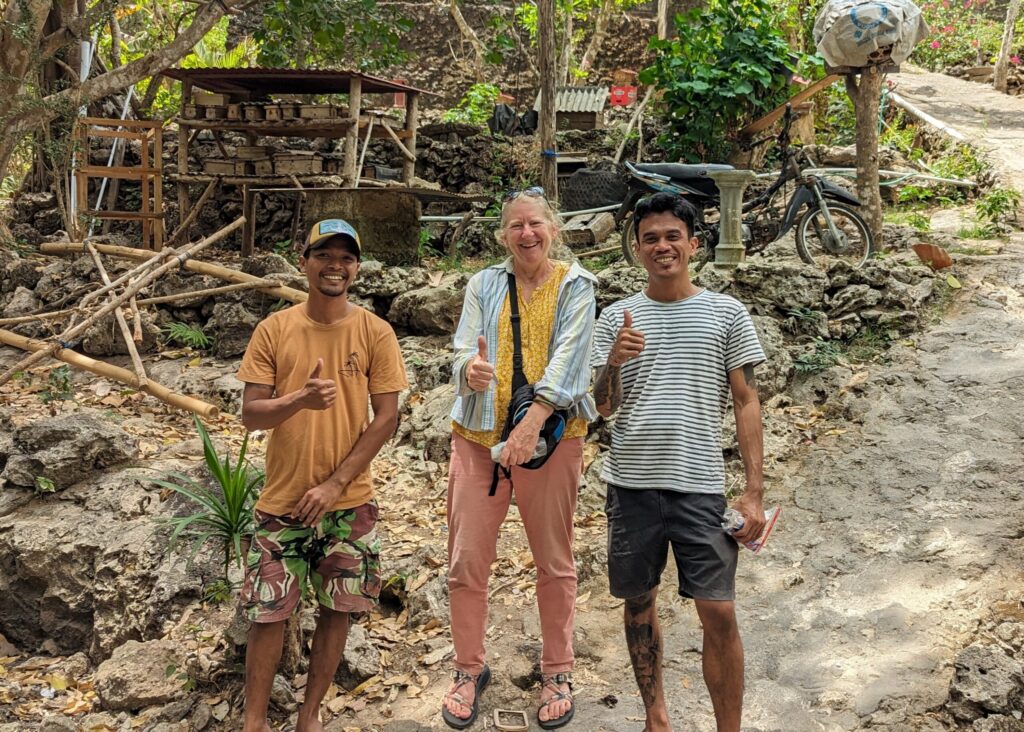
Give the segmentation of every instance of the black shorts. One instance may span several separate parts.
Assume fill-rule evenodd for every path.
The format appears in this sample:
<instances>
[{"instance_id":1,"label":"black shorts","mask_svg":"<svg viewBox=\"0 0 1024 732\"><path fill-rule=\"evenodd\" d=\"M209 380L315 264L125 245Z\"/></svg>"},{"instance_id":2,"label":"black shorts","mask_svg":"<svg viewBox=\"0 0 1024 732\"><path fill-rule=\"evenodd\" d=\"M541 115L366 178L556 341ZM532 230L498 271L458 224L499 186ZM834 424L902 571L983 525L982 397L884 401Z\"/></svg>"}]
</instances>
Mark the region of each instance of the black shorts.
<instances>
[{"instance_id":1,"label":"black shorts","mask_svg":"<svg viewBox=\"0 0 1024 732\"><path fill-rule=\"evenodd\" d=\"M725 496L718 494L685 493L671 490L621 488L608 484L606 511L608 522L608 553L610 593L617 598L634 598L657 587L667 562L668 548L671 543L678 571L679 594L684 597L703 600L734 600L735 577L739 547L736 541L721 528L722 516L726 506Z\"/></svg>"}]
</instances>

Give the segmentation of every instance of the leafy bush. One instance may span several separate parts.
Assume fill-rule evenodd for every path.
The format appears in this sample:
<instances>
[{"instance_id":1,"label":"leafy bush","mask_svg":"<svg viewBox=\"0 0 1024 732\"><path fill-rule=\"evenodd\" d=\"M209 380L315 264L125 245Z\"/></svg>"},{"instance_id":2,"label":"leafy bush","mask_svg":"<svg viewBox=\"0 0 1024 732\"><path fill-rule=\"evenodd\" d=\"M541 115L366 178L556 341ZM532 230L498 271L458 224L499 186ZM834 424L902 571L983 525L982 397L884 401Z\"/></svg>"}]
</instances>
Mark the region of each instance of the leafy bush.
<instances>
[{"instance_id":1,"label":"leafy bush","mask_svg":"<svg viewBox=\"0 0 1024 732\"><path fill-rule=\"evenodd\" d=\"M496 85L487 83L476 83L471 86L455 108L447 110L444 114L442 119L446 122L456 122L480 125L485 124L491 115L496 101L500 93L500 89Z\"/></svg>"},{"instance_id":2,"label":"leafy bush","mask_svg":"<svg viewBox=\"0 0 1024 732\"><path fill-rule=\"evenodd\" d=\"M958 64L972 65L989 63L997 54L1000 47L1004 21L991 17L987 11L988 0L933 0L921 6L922 13L932 33L915 48L910 61L936 71ZM1024 31L1024 18L1017 26L1017 37Z\"/></svg>"},{"instance_id":3,"label":"leafy bush","mask_svg":"<svg viewBox=\"0 0 1024 732\"><path fill-rule=\"evenodd\" d=\"M696 161L721 160L729 151L728 139L747 122L775 107L786 99L791 59L788 44L781 31L778 14L768 0L709 0L708 4L675 16L677 36L670 40L653 39L649 45L655 56L655 63L642 71L639 77L641 83L654 85L662 92L665 115L669 130L658 139L670 159Z\"/></svg>"},{"instance_id":4,"label":"leafy bush","mask_svg":"<svg viewBox=\"0 0 1024 732\"><path fill-rule=\"evenodd\" d=\"M223 564L225 580L233 558L240 567L243 553L242 542L251 539L254 528L253 510L258 492L265 478L263 471L254 468L246 458L248 432L243 440L237 460L233 461L229 451L220 459L210 436L200 420L194 416L194 422L203 445L205 464L216 485L206 485L179 473L168 473L165 479L153 479L153 483L183 496L201 509L189 515L167 518L164 522L173 527L169 545L174 549L181 538L191 540L191 559L208 541L217 544L223 553Z\"/></svg>"}]
</instances>

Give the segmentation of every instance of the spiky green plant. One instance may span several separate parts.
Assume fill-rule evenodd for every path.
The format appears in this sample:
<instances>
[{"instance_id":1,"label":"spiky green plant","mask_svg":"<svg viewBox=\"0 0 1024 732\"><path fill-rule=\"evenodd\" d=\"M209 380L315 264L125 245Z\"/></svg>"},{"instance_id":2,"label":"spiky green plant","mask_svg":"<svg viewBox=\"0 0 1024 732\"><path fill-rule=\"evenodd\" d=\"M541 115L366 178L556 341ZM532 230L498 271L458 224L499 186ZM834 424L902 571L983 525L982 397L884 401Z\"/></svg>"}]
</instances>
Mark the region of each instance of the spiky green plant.
<instances>
[{"instance_id":1,"label":"spiky green plant","mask_svg":"<svg viewBox=\"0 0 1024 732\"><path fill-rule=\"evenodd\" d=\"M246 458L248 432L243 440L237 459L233 460L229 450L220 458L207 430L199 419L194 416L194 422L203 445L205 463L213 482L209 484L199 482L180 473L168 473L164 479L152 479L153 483L184 497L201 508L194 513L166 518L164 522L173 527L169 545L173 551L183 539L191 544L191 560L208 541L217 544L223 554L224 575L226 580L232 559L241 567L243 553L242 546L243 540L251 539L254 528L253 509L259 489L265 477L264 471L254 468Z\"/></svg>"}]
</instances>

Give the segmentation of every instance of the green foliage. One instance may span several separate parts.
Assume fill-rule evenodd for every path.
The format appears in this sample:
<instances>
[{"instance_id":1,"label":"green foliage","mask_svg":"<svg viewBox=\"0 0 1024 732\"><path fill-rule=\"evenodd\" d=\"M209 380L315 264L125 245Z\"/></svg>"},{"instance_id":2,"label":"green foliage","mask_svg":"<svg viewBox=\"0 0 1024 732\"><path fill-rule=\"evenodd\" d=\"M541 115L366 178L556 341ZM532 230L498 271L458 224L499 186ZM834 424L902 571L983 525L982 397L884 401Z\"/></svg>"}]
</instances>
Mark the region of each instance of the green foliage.
<instances>
[{"instance_id":1,"label":"green foliage","mask_svg":"<svg viewBox=\"0 0 1024 732\"><path fill-rule=\"evenodd\" d=\"M203 592L203 601L212 604L222 604L228 602L232 597L233 586L231 582L224 578L220 578L212 581L204 585Z\"/></svg>"},{"instance_id":2,"label":"green foliage","mask_svg":"<svg viewBox=\"0 0 1024 732\"><path fill-rule=\"evenodd\" d=\"M153 479L153 483L181 495L199 507L195 513L167 518L163 522L174 528L169 541L172 551L182 538L191 542L191 559L208 541L218 545L223 554L223 567L226 580L232 558L241 567L243 540L251 539L254 530L253 507L265 477L263 471L254 468L246 458L249 434L244 437L237 460L233 460L229 450L220 458L206 429L198 418L194 416L194 423L203 445L205 464L214 482L213 486L200 483L180 473L168 473L165 479Z\"/></svg>"},{"instance_id":3,"label":"green foliage","mask_svg":"<svg viewBox=\"0 0 1024 732\"><path fill-rule=\"evenodd\" d=\"M779 28L777 12L767 0L709 0L708 4L676 16L677 37L671 40L652 39L649 46L656 56L654 64L640 72L641 83L654 85L662 92L665 118L669 128L658 140L671 160L721 160L729 150L728 138L748 121L775 107L787 97L786 67L790 62L789 47Z\"/></svg>"},{"instance_id":4,"label":"green foliage","mask_svg":"<svg viewBox=\"0 0 1024 732\"><path fill-rule=\"evenodd\" d=\"M906 216L906 222L908 225L921 232L928 232L931 228L931 220L929 216L919 212L909 212Z\"/></svg>"},{"instance_id":5,"label":"green foliage","mask_svg":"<svg viewBox=\"0 0 1024 732\"><path fill-rule=\"evenodd\" d=\"M1013 221L1017 221L1017 213L1021 203L1021 194L1013 189L993 188L975 203L975 212L979 221L998 229L1006 227Z\"/></svg>"},{"instance_id":6,"label":"green foliage","mask_svg":"<svg viewBox=\"0 0 1024 732\"><path fill-rule=\"evenodd\" d=\"M815 100L816 108L815 120L816 138L819 143L837 146L853 144L855 139L856 120L854 106L841 81L828 86Z\"/></svg>"},{"instance_id":7,"label":"green foliage","mask_svg":"<svg viewBox=\"0 0 1024 732\"><path fill-rule=\"evenodd\" d=\"M294 266L298 267L299 252L296 251L291 239L284 239L273 244L273 252L284 258Z\"/></svg>"},{"instance_id":8,"label":"green foliage","mask_svg":"<svg viewBox=\"0 0 1024 732\"><path fill-rule=\"evenodd\" d=\"M375 71L404 61L408 55L399 47L401 34L412 30L413 24L392 7L373 0L274 0L264 5L263 26L253 34L260 47L258 61L262 66L309 68L337 65L354 65L363 71Z\"/></svg>"},{"instance_id":9,"label":"green foliage","mask_svg":"<svg viewBox=\"0 0 1024 732\"><path fill-rule=\"evenodd\" d=\"M443 122L454 122L481 125L485 124L492 113L496 101L500 93L499 87L493 84L485 83L475 83L467 91L455 108L447 110L442 117Z\"/></svg>"},{"instance_id":10,"label":"green foliage","mask_svg":"<svg viewBox=\"0 0 1024 732\"><path fill-rule=\"evenodd\" d=\"M56 486L52 480L44 476L36 476L34 480L34 487L35 493L39 495L55 493L56 491Z\"/></svg>"},{"instance_id":11,"label":"green foliage","mask_svg":"<svg viewBox=\"0 0 1024 732\"><path fill-rule=\"evenodd\" d=\"M987 0L931 0L920 7L932 34L915 48L910 58L912 62L936 71L959 64L971 66L991 63L998 53L1000 47L1005 15L1005 9L989 9ZM1016 26L1016 37L1024 33L1024 17Z\"/></svg>"},{"instance_id":12,"label":"green foliage","mask_svg":"<svg viewBox=\"0 0 1024 732\"><path fill-rule=\"evenodd\" d=\"M181 322L172 322L165 325L162 329L166 341L193 348L204 349L211 345L212 339L208 336L200 329Z\"/></svg>"},{"instance_id":13,"label":"green foliage","mask_svg":"<svg viewBox=\"0 0 1024 732\"><path fill-rule=\"evenodd\" d=\"M47 377L47 382L48 388L41 393L40 397L44 403L49 403L55 401L69 400L73 398L74 393L71 381L71 374L69 366L65 364L52 370Z\"/></svg>"},{"instance_id":14,"label":"green foliage","mask_svg":"<svg viewBox=\"0 0 1024 732\"><path fill-rule=\"evenodd\" d=\"M842 358L843 354L840 344L816 338L814 345L814 350L800 355L794 361L794 367L797 372L803 374L812 374L820 372L837 365Z\"/></svg>"}]
</instances>

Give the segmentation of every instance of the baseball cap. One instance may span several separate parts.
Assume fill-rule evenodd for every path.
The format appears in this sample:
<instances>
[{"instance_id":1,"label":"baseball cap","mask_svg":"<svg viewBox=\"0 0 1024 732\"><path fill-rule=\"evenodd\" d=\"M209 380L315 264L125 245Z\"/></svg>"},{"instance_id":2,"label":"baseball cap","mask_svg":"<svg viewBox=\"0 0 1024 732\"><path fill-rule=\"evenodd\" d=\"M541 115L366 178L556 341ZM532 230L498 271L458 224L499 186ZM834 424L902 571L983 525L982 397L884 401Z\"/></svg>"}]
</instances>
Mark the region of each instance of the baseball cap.
<instances>
[{"instance_id":1,"label":"baseball cap","mask_svg":"<svg viewBox=\"0 0 1024 732\"><path fill-rule=\"evenodd\" d=\"M306 256L310 250L322 245L335 236L343 236L348 238L350 242L355 248L355 253L358 259L361 253L361 245L359 236L354 227L345 220L338 218L320 220L311 226L302 251L302 256Z\"/></svg>"}]
</instances>

